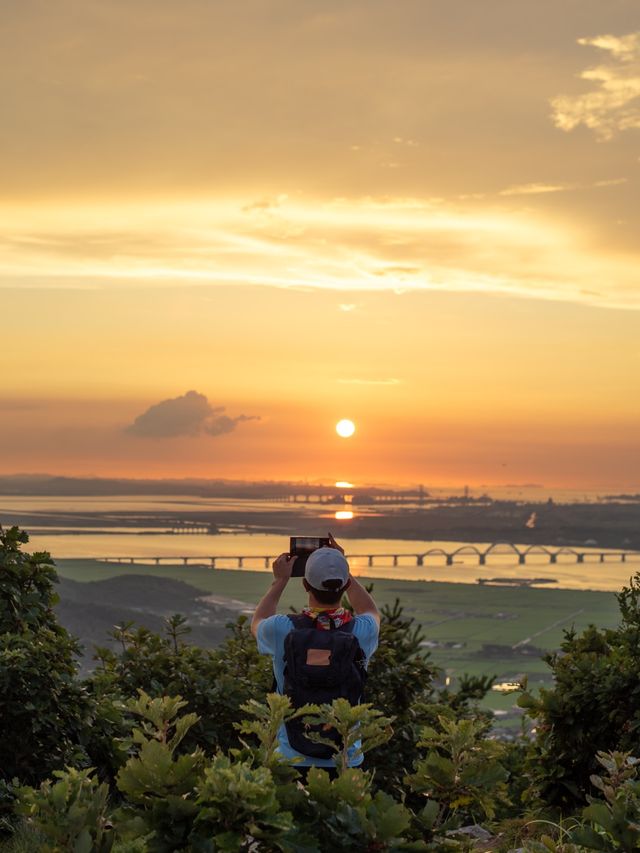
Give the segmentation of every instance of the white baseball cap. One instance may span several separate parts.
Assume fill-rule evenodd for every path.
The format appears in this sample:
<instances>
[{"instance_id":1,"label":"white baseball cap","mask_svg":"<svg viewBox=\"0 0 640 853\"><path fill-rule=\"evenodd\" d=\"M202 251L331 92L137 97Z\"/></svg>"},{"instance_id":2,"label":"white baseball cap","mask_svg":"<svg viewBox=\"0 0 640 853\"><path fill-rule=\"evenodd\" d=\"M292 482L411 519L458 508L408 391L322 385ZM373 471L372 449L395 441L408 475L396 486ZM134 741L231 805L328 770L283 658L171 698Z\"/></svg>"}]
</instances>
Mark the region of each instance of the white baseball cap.
<instances>
[{"instance_id":1,"label":"white baseball cap","mask_svg":"<svg viewBox=\"0 0 640 853\"><path fill-rule=\"evenodd\" d=\"M345 557L337 548L323 547L313 551L308 558L305 569L305 578L311 587L318 590L326 590L325 582L339 580L341 589L347 583L349 576L349 566ZM330 584L328 588L334 588L334 584Z\"/></svg>"}]
</instances>

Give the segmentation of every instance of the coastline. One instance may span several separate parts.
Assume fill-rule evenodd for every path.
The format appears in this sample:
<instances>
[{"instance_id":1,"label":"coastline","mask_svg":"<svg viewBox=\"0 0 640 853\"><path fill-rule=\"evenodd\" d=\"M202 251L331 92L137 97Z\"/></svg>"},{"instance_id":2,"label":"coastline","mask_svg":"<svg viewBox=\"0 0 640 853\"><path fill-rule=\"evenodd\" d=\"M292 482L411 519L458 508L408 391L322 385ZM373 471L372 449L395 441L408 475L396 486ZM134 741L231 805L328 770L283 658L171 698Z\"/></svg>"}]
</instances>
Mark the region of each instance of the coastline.
<instances>
[{"instance_id":1,"label":"coastline","mask_svg":"<svg viewBox=\"0 0 640 853\"><path fill-rule=\"evenodd\" d=\"M91 528L106 534L115 527L123 534L128 530L162 533L176 523L209 526L212 532L220 530L288 536L294 534L315 535L329 528L341 539L379 539L405 541L446 540L461 542L517 542L525 545L596 546L640 551L640 504L609 503L587 504L522 503L501 501L481 506L442 506L423 508L353 507L354 518L336 518L336 512L325 505L308 504L283 507L268 504L256 509L255 504L229 509L195 509L188 503L179 511L118 509L117 503L109 511L41 510L10 509L11 497L0 498L0 523L4 526L18 525L28 530L34 528L55 535L56 530L63 530L69 535L81 534Z\"/></svg>"}]
</instances>

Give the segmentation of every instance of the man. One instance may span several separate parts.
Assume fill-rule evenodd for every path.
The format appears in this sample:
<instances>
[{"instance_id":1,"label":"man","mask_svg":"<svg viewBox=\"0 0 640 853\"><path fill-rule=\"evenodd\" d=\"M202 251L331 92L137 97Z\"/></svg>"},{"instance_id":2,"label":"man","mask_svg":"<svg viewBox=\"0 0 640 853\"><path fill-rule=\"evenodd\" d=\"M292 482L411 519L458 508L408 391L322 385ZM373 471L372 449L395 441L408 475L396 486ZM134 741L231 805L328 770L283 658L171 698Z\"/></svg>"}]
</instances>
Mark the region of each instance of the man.
<instances>
[{"instance_id":1,"label":"man","mask_svg":"<svg viewBox=\"0 0 640 853\"><path fill-rule=\"evenodd\" d=\"M322 631L337 629L347 631L356 638L363 653L365 667L378 645L380 616L373 598L351 574L343 550L329 533L330 547L317 549L308 558L302 583L308 595L308 605L302 612L313 621L315 630ZM278 694L284 694L285 670L285 637L297 627L287 615L275 615L282 594L290 578L295 558L286 553L280 555L272 564L274 579L269 589L257 606L252 620L251 629L257 640L259 653L271 655ZM329 768L336 767L333 758L311 757L296 750L290 744L285 726L279 732L279 751L286 758L298 758L297 767L315 766ZM363 756L357 743L349 752L349 766L357 766L363 762ZM341 606L342 598L346 593L356 616Z\"/></svg>"}]
</instances>

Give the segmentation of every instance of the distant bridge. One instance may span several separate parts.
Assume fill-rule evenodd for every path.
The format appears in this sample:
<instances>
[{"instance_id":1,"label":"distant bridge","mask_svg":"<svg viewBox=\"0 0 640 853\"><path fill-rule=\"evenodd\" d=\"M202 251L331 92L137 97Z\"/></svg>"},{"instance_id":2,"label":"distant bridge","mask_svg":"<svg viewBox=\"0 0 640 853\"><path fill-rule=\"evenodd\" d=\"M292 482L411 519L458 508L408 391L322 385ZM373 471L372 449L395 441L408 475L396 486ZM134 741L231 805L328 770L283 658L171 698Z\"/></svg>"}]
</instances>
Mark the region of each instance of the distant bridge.
<instances>
[{"instance_id":1,"label":"distant bridge","mask_svg":"<svg viewBox=\"0 0 640 853\"><path fill-rule=\"evenodd\" d=\"M555 549L540 545L531 545L522 549L511 543L493 543L482 550L475 545L462 545L451 552L440 548L433 548L423 552L416 552L361 554L347 554L349 560L366 561L366 567L387 565L398 566L423 566L428 558L437 559L439 563L450 566L461 562L463 557L476 556L480 566L486 565L488 556L513 556L519 565L524 565L535 556L547 557L549 564L557 564L559 558L566 558L579 564L584 563L626 562L628 558L640 558L640 552L580 550L567 546ZM155 564L207 565L213 568L220 568L222 563L231 568L250 568L258 566L269 568L276 557L272 555L244 555L193 556L189 555L167 556L124 556L95 558L102 562L136 565Z\"/></svg>"}]
</instances>

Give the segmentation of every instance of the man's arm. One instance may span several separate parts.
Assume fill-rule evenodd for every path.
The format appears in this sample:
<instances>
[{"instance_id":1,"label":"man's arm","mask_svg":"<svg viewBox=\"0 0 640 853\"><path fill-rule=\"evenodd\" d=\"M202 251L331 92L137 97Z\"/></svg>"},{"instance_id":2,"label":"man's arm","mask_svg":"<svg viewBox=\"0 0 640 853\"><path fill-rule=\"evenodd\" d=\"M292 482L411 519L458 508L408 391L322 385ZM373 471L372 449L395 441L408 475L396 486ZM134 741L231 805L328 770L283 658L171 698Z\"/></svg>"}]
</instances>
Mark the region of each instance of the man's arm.
<instances>
[{"instance_id":1,"label":"man's arm","mask_svg":"<svg viewBox=\"0 0 640 853\"><path fill-rule=\"evenodd\" d=\"M379 627L380 621L380 615L377 607L372 597L362 585L350 573L349 578L349 586L346 593L352 607L357 615L363 615L367 614L371 615ZM330 547L334 547L344 555L344 549L337 542L330 531L329 533Z\"/></svg>"},{"instance_id":2,"label":"man's arm","mask_svg":"<svg viewBox=\"0 0 640 853\"><path fill-rule=\"evenodd\" d=\"M293 565L297 557L290 557L286 553L280 555L274 562L272 566L274 577L271 586L257 605L252 618L251 627L251 631L254 637L257 637L257 632L259 624L265 619L271 616L275 615L278 603L285 588L290 578Z\"/></svg>"},{"instance_id":3,"label":"man's arm","mask_svg":"<svg viewBox=\"0 0 640 853\"><path fill-rule=\"evenodd\" d=\"M378 625L380 624L380 615L374 600L370 594L357 579L350 575L349 579L350 583L346 593L356 615L363 615L368 614L372 616Z\"/></svg>"}]
</instances>

